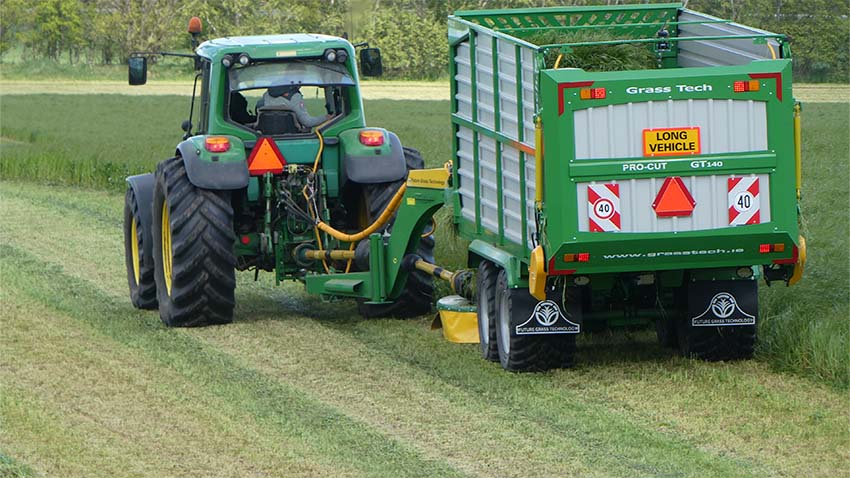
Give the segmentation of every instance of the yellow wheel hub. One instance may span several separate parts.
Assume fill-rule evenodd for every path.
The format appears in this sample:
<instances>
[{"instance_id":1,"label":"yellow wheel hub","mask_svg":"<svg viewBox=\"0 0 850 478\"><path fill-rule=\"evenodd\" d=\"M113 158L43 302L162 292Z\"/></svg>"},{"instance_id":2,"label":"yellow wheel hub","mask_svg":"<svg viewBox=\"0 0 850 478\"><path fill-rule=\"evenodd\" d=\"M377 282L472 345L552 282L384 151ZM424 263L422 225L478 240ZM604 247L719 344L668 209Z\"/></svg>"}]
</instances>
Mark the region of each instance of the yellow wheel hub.
<instances>
[{"instance_id":1,"label":"yellow wheel hub","mask_svg":"<svg viewBox=\"0 0 850 478\"><path fill-rule=\"evenodd\" d=\"M131 246L132 262L133 272L135 280L136 285L138 285L140 281L140 257L138 245L138 241L137 226L135 218L132 218L131 231Z\"/></svg>"},{"instance_id":2,"label":"yellow wheel hub","mask_svg":"<svg viewBox=\"0 0 850 478\"><path fill-rule=\"evenodd\" d=\"M172 253L171 232L168 205L167 201L164 201L162 208L162 215L161 242L162 252L163 274L167 293L170 297L172 289L172 262L173 258Z\"/></svg>"}]
</instances>

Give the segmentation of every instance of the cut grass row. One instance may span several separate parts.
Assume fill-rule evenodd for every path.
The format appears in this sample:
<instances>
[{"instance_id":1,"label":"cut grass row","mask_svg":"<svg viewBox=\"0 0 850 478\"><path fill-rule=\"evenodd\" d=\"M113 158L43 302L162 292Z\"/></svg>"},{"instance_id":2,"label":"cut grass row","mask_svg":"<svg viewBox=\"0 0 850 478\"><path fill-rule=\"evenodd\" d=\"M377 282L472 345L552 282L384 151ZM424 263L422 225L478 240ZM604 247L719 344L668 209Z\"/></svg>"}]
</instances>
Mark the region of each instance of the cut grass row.
<instances>
[{"instance_id":1,"label":"cut grass row","mask_svg":"<svg viewBox=\"0 0 850 478\"><path fill-rule=\"evenodd\" d=\"M809 267L801 285L788 289L782 287L762 288L762 324L760 330L759 356L780 368L804 373L840 387L848 387L850 363L847 320L850 284L847 267L850 232L848 221L848 104L818 104L806 107L803 119L804 186L803 197L804 230L810 248ZM153 170L157 162L171 154L180 137L179 120L188 114L188 104L183 97L150 97L63 95L3 96L0 102L0 178L23 179L40 183L75 185L118 191L125 187L124 177ZM428 166L438 166L450 157L451 132L448 122L448 101L366 101L370 124L387 127L398 133L404 144L415 146L422 151ZM447 267L463 267L463 243L455 241L446 226L438 232L438 258ZM445 211L441 222L448 223Z\"/></svg>"},{"instance_id":2,"label":"cut grass row","mask_svg":"<svg viewBox=\"0 0 850 478\"><path fill-rule=\"evenodd\" d=\"M6 182L1 184L0 260L3 330L0 342L6 362L0 373L4 388L0 405L0 448L18 464L45 476L564 476L640 477L645 476L836 476L846 470L848 458L846 394L772 370L760 362L705 363L674 357L647 334L583 340L577 369L516 376L478 358L477 346L448 344L423 321L359 320L349 302L323 303L294 284L275 287L269 277L255 284L248 273L238 275L236 324L191 330L164 329L155 312L134 311L127 300L121 241L121 196L114 193Z\"/></svg>"}]
</instances>

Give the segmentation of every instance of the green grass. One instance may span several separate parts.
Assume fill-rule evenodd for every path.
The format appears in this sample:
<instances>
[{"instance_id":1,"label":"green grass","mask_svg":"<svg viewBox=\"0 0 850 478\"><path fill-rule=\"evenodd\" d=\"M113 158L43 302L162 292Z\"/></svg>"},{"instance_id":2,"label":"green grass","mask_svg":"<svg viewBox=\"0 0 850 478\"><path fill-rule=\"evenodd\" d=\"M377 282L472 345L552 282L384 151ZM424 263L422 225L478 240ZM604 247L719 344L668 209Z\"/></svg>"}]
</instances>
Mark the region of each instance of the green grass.
<instances>
[{"instance_id":1,"label":"green grass","mask_svg":"<svg viewBox=\"0 0 850 478\"><path fill-rule=\"evenodd\" d=\"M808 239L810 254L806 275L800 285L789 288L778 286L761 288L762 308L758 357L780 369L798 372L844 389L850 384L850 343L848 329L848 255L850 232L848 221L848 104L814 104L806 106L803 117L804 139L804 232ZM133 97L117 95L22 95L0 97L0 178L29 180L38 183L85 186L114 191L124 190L124 176L153 170L156 162L170 155L181 136L179 124L189 111L186 97ZM438 166L450 159L451 131L448 124L448 101L410 101L372 100L365 103L370 124L386 127L398 133L404 144L416 147L422 151L428 166ZM455 268L462 266L465 259L465 244L452 236L445 210L439 220L437 259L445 266Z\"/></svg>"},{"instance_id":2,"label":"green grass","mask_svg":"<svg viewBox=\"0 0 850 478\"><path fill-rule=\"evenodd\" d=\"M846 393L774 370L760 362L707 363L676 357L644 333L583 340L576 369L516 376L478 358L477 345L452 345L428 327L428 320L360 320L351 301L325 303L296 284L274 285L269 276L253 283L252 273L238 275L236 324L198 329L165 329L155 313L133 310L127 299L121 239L121 193L7 181L0 183L0 259L4 366L0 368L0 449L41 476L469 476L706 477L837 476L846 472L850 447Z\"/></svg>"}]
</instances>

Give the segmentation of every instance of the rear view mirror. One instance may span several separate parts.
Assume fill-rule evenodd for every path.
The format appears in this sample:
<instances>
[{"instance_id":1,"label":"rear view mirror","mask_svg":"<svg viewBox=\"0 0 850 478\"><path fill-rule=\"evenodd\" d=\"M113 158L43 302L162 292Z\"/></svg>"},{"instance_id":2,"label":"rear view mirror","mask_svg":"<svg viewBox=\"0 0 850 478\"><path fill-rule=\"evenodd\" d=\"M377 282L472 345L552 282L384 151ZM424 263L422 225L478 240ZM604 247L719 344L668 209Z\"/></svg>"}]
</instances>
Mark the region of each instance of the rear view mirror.
<instances>
[{"instance_id":1,"label":"rear view mirror","mask_svg":"<svg viewBox=\"0 0 850 478\"><path fill-rule=\"evenodd\" d=\"M128 67L129 85L143 85L146 83L147 71L147 58L143 56L137 56L128 58Z\"/></svg>"},{"instance_id":2,"label":"rear view mirror","mask_svg":"<svg viewBox=\"0 0 850 478\"><path fill-rule=\"evenodd\" d=\"M366 48L360 51L360 63L362 74L365 76L382 76L382 64L380 52L380 49L376 48Z\"/></svg>"}]
</instances>

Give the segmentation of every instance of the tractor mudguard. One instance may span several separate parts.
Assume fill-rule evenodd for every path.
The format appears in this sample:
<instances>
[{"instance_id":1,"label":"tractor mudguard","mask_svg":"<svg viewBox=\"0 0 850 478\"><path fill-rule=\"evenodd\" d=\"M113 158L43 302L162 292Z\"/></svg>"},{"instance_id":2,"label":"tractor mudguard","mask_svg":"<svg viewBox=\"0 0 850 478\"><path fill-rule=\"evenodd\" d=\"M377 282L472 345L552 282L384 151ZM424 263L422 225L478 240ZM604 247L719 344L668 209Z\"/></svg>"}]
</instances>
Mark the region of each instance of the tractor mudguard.
<instances>
[{"instance_id":1,"label":"tractor mudguard","mask_svg":"<svg viewBox=\"0 0 850 478\"><path fill-rule=\"evenodd\" d=\"M202 136L196 136L180 143L177 148L177 155L182 157L189 181L198 188L217 190L233 190L247 187L249 179L249 173L243 146L241 141L231 138L231 150L225 153L218 154L202 151L204 139Z\"/></svg>"},{"instance_id":2,"label":"tractor mudguard","mask_svg":"<svg viewBox=\"0 0 850 478\"><path fill-rule=\"evenodd\" d=\"M149 173L132 176L126 178L128 185L134 192L139 209L139 214L141 219L142 239L143 246L145 250L143 256L152 263L152 242L151 233L153 193L155 178L153 173Z\"/></svg>"},{"instance_id":3,"label":"tractor mudguard","mask_svg":"<svg viewBox=\"0 0 850 478\"><path fill-rule=\"evenodd\" d=\"M407 172L406 164L402 145L396 134L380 128L368 128L349 130L341 133L340 138L343 154L342 166L343 170L343 178L357 183L366 184L382 183L394 181L404 178ZM385 140L382 145L374 146L361 144L360 131L382 131Z\"/></svg>"}]
</instances>

